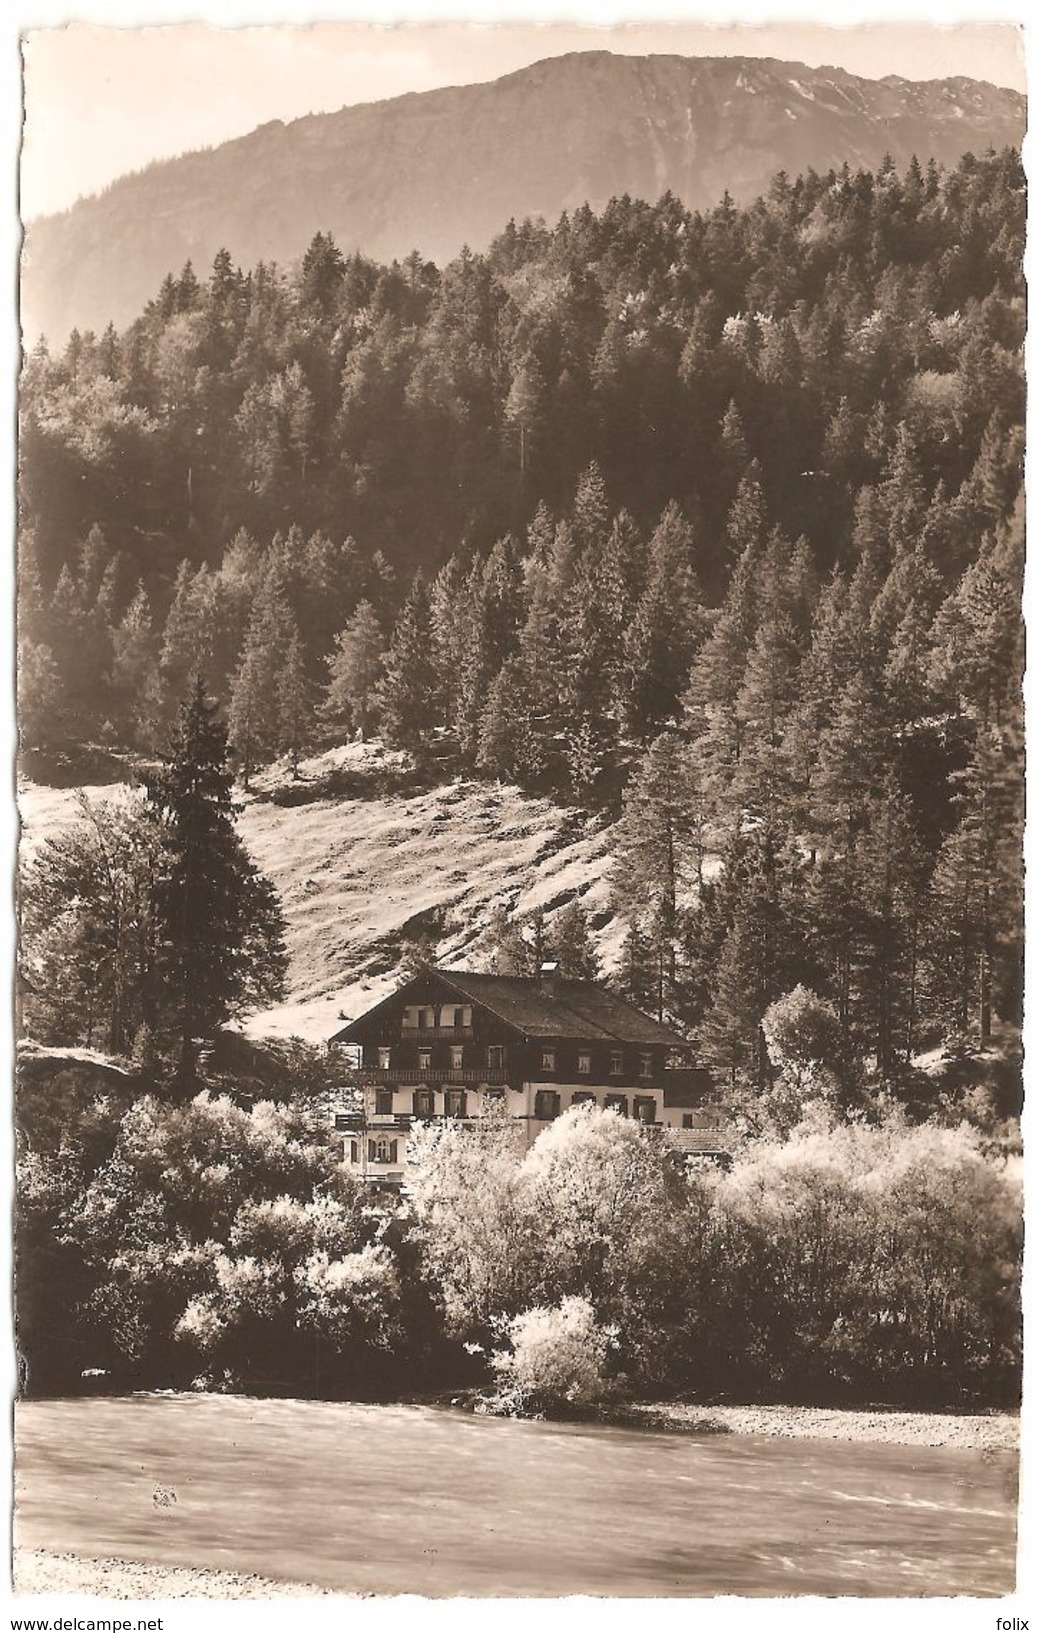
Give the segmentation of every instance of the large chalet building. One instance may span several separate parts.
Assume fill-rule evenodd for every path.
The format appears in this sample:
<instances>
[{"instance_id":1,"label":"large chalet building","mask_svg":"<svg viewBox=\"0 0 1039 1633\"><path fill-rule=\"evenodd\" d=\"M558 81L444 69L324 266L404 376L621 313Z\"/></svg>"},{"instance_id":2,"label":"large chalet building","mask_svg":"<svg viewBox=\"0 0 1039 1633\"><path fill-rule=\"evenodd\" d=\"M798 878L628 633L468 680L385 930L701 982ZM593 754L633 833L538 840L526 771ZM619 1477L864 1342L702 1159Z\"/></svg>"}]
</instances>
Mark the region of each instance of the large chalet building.
<instances>
[{"instance_id":1,"label":"large chalet building","mask_svg":"<svg viewBox=\"0 0 1039 1633\"><path fill-rule=\"evenodd\" d=\"M553 965L544 965L538 978L426 969L332 1037L332 1047L352 1048L356 1062L343 1075L353 1093L351 1107L336 1113L336 1128L343 1135L345 1160L361 1177L393 1186L402 1180L406 1139L413 1120L475 1119L497 1110L516 1120L518 1139L528 1146L549 1123L572 1105L590 1101L671 1133L674 1145L722 1158L727 1141L713 1108L709 1074L690 1065L689 1046L678 1034L594 981L562 979Z\"/></svg>"}]
</instances>

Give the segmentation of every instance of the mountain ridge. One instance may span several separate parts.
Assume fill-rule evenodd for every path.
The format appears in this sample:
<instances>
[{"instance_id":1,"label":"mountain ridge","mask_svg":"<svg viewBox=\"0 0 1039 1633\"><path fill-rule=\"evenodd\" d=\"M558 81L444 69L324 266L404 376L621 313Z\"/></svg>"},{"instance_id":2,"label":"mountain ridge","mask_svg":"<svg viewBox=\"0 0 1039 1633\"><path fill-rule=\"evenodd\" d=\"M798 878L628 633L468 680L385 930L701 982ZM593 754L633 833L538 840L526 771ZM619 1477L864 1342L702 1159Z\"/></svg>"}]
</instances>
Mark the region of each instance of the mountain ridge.
<instances>
[{"instance_id":1,"label":"mountain ridge","mask_svg":"<svg viewBox=\"0 0 1039 1633\"><path fill-rule=\"evenodd\" d=\"M389 261L413 250L443 263L464 246L483 250L508 219L540 215L550 219L585 202L598 209L617 193L652 198L671 190L691 209L711 208L727 190L737 203L757 197L776 171L877 166L887 152L902 166L912 155L950 165L971 148L1015 145L1023 136L1025 100L1022 94L960 77L944 80L864 79L837 68L815 68L774 58L623 56L600 50L546 58L495 80L412 93L285 122L273 120L227 142L155 162L58 214L26 223L21 305L26 339L131 322L167 275L191 259L201 270L223 246L241 264L296 261L316 231L331 232L342 249Z\"/></svg>"}]
</instances>

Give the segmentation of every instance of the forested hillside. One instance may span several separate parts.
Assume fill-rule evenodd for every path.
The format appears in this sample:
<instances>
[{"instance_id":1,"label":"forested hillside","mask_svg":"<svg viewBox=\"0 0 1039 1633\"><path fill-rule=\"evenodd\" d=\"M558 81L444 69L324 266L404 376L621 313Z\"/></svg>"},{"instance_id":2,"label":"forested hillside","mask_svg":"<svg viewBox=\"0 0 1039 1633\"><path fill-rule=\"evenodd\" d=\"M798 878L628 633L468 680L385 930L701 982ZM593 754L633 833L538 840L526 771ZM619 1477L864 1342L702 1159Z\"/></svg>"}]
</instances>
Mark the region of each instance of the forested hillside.
<instances>
[{"instance_id":1,"label":"forested hillside","mask_svg":"<svg viewBox=\"0 0 1039 1633\"><path fill-rule=\"evenodd\" d=\"M720 1078L738 1085L769 1080L761 1017L801 983L817 994L828 1064L850 1098L864 1079L910 1084L912 1059L942 1040L973 1050L1019 1019L1024 177L1011 151L959 163L777 178L758 203L691 214L672 198L577 209L554 226L511 222L488 250L438 269L417 257L380 267L317 235L297 270L240 269L222 252L205 278L187 265L123 334L74 335L61 357L35 350L23 377L20 705L25 745L46 752L97 742L147 755L161 738L196 665L225 708L242 775L321 738L372 730L440 773L474 772L622 813L616 899L630 929L621 981L632 996L683 1021Z\"/></svg>"},{"instance_id":2,"label":"forested hillside","mask_svg":"<svg viewBox=\"0 0 1039 1633\"><path fill-rule=\"evenodd\" d=\"M343 251L388 260L415 250L443 265L467 246L483 252L510 217L555 217L584 203L599 211L615 195L656 198L668 188L691 209L710 209L727 189L738 204L748 204L766 188L773 171L852 165L875 169L888 152L903 167L914 152L952 166L967 152L1020 144L1025 130L1025 97L1018 92L966 77L925 80L863 78L834 67L752 57L638 56L599 50L550 57L486 83L457 85L264 124L244 137L147 166L61 213L27 223L20 313L31 343L42 333L63 345L71 329L128 323L169 270L190 257L207 266L222 245L242 264L295 261L316 231L332 232Z\"/></svg>"}]
</instances>

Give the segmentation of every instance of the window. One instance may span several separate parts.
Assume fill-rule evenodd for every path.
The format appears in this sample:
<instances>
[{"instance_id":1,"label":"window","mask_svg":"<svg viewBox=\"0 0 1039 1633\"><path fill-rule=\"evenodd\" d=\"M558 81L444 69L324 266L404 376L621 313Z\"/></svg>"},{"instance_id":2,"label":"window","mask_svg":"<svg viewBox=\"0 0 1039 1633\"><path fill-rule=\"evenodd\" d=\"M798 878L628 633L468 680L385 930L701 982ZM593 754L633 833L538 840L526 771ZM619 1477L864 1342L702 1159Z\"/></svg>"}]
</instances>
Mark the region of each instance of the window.
<instances>
[{"instance_id":1,"label":"window","mask_svg":"<svg viewBox=\"0 0 1039 1633\"><path fill-rule=\"evenodd\" d=\"M597 1103L597 1095L592 1091L576 1091L572 1094L571 1101L571 1105L575 1105L586 1102Z\"/></svg>"},{"instance_id":2,"label":"window","mask_svg":"<svg viewBox=\"0 0 1039 1633\"><path fill-rule=\"evenodd\" d=\"M375 1097L375 1113L380 1116L389 1115L393 1113L393 1091L391 1087L386 1089L377 1089Z\"/></svg>"},{"instance_id":3,"label":"window","mask_svg":"<svg viewBox=\"0 0 1039 1633\"><path fill-rule=\"evenodd\" d=\"M418 1118L432 1118L435 1112L434 1090L426 1088L414 1090L413 1097L413 1115Z\"/></svg>"},{"instance_id":4,"label":"window","mask_svg":"<svg viewBox=\"0 0 1039 1633\"><path fill-rule=\"evenodd\" d=\"M611 1051L610 1062L610 1071L611 1075L622 1075L624 1069L623 1052L618 1050Z\"/></svg>"},{"instance_id":5,"label":"window","mask_svg":"<svg viewBox=\"0 0 1039 1633\"><path fill-rule=\"evenodd\" d=\"M386 1070L390 1069L391 1063L391 1052L389 1048L379 1048L378 1053L378 1063L379 1069Z\"/></svg>"},{"instance_id":6,"label":"window","mask_svg":"<svg viewBox=\"0 0 1039 1633\"><path fill-rule=\"evenodd\" d=\"M652 1096L636 1096L634 1100L634 1114L636 1119L642 1123L651 1124L656 1121L656 1102Z\"/></svg>"},{"instance_id":7,"label":"window","mask_svg":"<svg viewBox=\"0 0 1039 1633\"><path fill-rule=\"evenodd\" d=\"M591 1057L589 1052L579 1052L577 1059L577 1070L580 1075L590 1075L591 1071Z\"/></svg>"},{"instance_id":8,"label":"window","mask_svg":"<svg viewBox=\"0 0 1039 1633\"><path fill-rule=\"evenodd\" d=\"M463 1065L463 1047L460 1045L452 1045L450 1051L450 1059L452 1069L461 1069Z\"/></svg>"},{"instance_id":9,"label":"window","mask_svg":"<svg viewBox=\"0 0 1039 1633\"><path fill-rule=\"evenodd\" d=\"M369 1161L381 1164L392 1164L397 1162L398 1140L385 1137L369 1140Z\"/></svg>"},{"instance_id":10,"label":"window","mask_svg":"<svg viewBox=\"0 0 1039 1633\"><path fill-rule=\"evenodd\" d=\"M432 1064L432 1051L429 1049L420 1049L418 1052L418 1069L422 1071L426 1071L430 1069Z\"/></svg>"},{"instance_id":11,"label":"window","mask_svg":"<svg viewBox=\"0 0 1039 1633\"><path fill-rule=\"evenodd\" d=\"M560 1095L557 1091L541 1090L536 1093L534 1114L537 1119L546 1121L552 1120L558 1116L560 1111Z\"/></svg>"},{"instance_id":12,"label":"window","mask_svg":"<svg viewBox=\"0 0 1039 1633\"><path fill-rule=\"evenodd\" d=\"M556 1068L556 1058L554 1050L543 1050L541 1060L541 1070L544 1072L554 1072Z\"/></svg>"},{"instance_id":13,"label":"window","mask_svg":"<svg viewBox=\"0 0 1039 1633\"><path fill-rule=\"evenodd\" d=\"M640 1057L640 1074L643 1078L652 1076L653 1068L653 1058L651 1053L647 1052L643 1052Z\"/></svg>"},{"instance_id":14,"label":"window","mask_svg":"<svg viewBox=\"0 0 1039 1633\"><path fill-rule=\"evenodd\" d=\"M487 1064L488 1070L503 1071L505 1064L505 1049L503 1045L492 1045L487 1047Z\"/></svg>"},{"instance_id":15,"label":"window","mask_svg":"<svg viewBox=\"0 0 1039 1633\"><path fill-rule=\"evenodd\" d=\"M604 1104L607 1109L614 1109L624 1116L628 1116L628 1097L616 1094L609 1094L605 1096Z\"/></svg>"},{"instance_id":16,"label":"window","mask_svg":"<svg viewBox=\"0 0 1039 1633\"><path fill-rule=\"evenodd\" d=\"M447 1089L444 1091L445 1097L445 1116L452 1118L465 1118L467 1114L467 1098L465 1090L457 1089Z\"/></svg>"}]
</instances>

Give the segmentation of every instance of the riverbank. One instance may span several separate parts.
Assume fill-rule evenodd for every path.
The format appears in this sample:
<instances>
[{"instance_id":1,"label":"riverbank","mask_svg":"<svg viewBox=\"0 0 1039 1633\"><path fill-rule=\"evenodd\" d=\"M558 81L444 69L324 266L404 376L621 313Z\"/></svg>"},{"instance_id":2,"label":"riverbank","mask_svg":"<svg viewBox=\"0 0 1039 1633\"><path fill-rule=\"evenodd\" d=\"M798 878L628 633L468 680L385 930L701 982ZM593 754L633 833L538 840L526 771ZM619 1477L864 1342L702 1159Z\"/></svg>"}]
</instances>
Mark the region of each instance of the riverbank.
<instances>
[{"instance_id":1,"label":"riverbank","mask_svg":"<svg viewBox=\"0 0 1039 1633\"><path fill-rule=\"evenodd\" d=\"M816 1407L775 1404L749 1405L608 1402L598 1406L545 1413L547 1421L594 1424L604 1427L678 1433L686 1436L737 1435L789 1439L826 1440L883 1446L919 1446L976 1451L1019 1451L1020 1415L1014 1412L938 1413L877 1406L866 1408ZM494 1396L475 1389L449 1400L452 1406L477 1415L508 1416Z\"/></svg>"},{"instance_id":2,"label":"riverbank","mask_svg":"<svg viewBox=\"0 0 1039 1633\"><path fill-rule=\"evenodd\" d=\"M1017 1451L1020 1438L1020 1421L1017 1413L945 1414L877 1409L818 1408L775 1405L747 1406L704 1406L668 1403L632 1407L633 1416L644 1414L654 1426L714 1432L787 1438L803 1438L888 1445L941 1447L977 1451Z\"/></svg>"},{"instance_id":3,"label":"riverbank","mask_svg":"<svg viewBox=\"0 0 1039 1633\"><path fill-rule=\"evenodd\" d=\"M328 1596L357 1598L366 1596L337 1594L331 1589L248 1574L206 1569L176 1568L112 1558L96 1558L15 1548L12 1558L12 1578L15 1594L78 1594L111 1600L130 1600L196 1598L236 1600Z\"/></svg>"}]
</instances>

